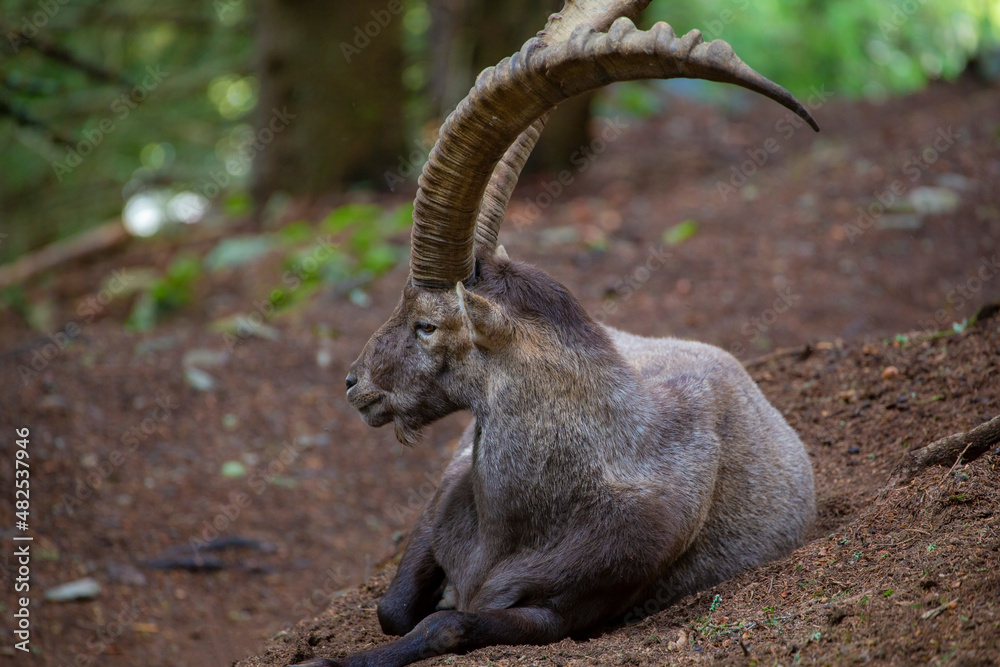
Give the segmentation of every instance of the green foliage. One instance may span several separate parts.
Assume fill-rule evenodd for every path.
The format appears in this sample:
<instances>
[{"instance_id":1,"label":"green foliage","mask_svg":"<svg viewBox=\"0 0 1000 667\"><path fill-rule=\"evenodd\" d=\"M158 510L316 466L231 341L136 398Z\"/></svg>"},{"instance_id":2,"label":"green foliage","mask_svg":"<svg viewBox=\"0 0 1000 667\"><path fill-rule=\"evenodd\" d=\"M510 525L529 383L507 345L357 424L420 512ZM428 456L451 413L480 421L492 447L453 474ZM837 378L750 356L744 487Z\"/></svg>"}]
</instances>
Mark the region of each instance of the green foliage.
<instances>
[{"instance_id":1,"label":"green foliage","mask_svg":"<svg viewBox=\"0 0 1000 667\"><path fill-rule=\"evenodd\" d=\"M375 277L391 269L405 257L405 248L388 240L393 236L409 228L412 218L412 204L407 204L390 211L385 211L377 206L369 204L349 204L333 211L322 222L322 227L332 234L346 234L346 244L351 252L351 265L348 271L364 277Z\"/></svg>"},{"instance_id":2,"label":"green foliage","mask_svg":"<svg viewBox=\"0 0 1000 667\"><path fill-rule=\"evenodd\" d=\"M36 0L0 0L0 29L4 51L0 63L0 193L5 228L18 231L0 245L0 264L30 249L120 215L126 199L153 187L165 201L180 192L195 192L230 217L246 216L253 204L245 189L252 165L245 149L252 134L259 83L254 73L253 26L255 5L243 0L192 3L170 0L154 5L127 0L40 3ZM953 77L964 68L970 56L1000 43L1000 2L978 0L890 0L881 4L857 0L762 0L705 0L683 3L654 0L643 21L668 20L679 33L699 27L707 39L724 38L756 69L793 90L808 103L815 90L874 96L911 90L936 77ZM405 0L401 35L409 133L417 137L433 106L425 97L430 76L430 15L426 0ZM400 227L369 205L352 205L325 222L330 233L371 222L376 231L357 231L346 250L361 248L360 269L376 274L392 264L395 251L375 237L392 233ZM611 105L629 114L646 115L658 112L664 100L651 87L616 86ZM725 87L703 86L698 88L722 99ZM304 239L283 235L280 240L294 245Z\"/></svg>"},{"instance_id":3,"label":"green foliage","mask_svg":"<svg viewBox=\"0 0 1000 667\"><path fill-rule=\"evenodd\" d=\"M698 227L697 221L690 219L683 221L663 232L662 237L663 241L668 245L677 245L692 237L697 233Z\"/></svg>"},{"instance_id":4,"label":"green foliage","mask_svg":"<svg viewBox=\"0 0 1000 667\"><path fill-rule=\"evenodd\" d=\"M0 50L0 191L5 226L18 232L0 247L0 263L35 247L120 215L126 198L152 183L170 183L172 192L190 189L200 192L212 185L211 173L222 173L238 184L245 180L249 165L241 165L234 175L226 171L226 161L238 153L234 143L251 127L249 113L256 102L256 79L249 75L251 61L250 3L234 0L211 3L166 2L153 5L127 0L40 3L36 0L0 0ZM228 212L240 203L220 200Z\"/></svg>"},{"instance_id":5,"label":"green foliage","mask_svg":"<svg viewBox=\"0 0 1000 667\"><path fill-rule=\"evenodd\" d=\"M879 96L913 90L933 78L951 78L960 73L971 56L1000 40L1000 3L971 0L890 0L886 2L868 2L864 0L800 0L751 2L747 0L704 0L686 3L653 0L645 21L668 21L679 35L697 27L707 41L720 38L731 43L737 53L755 69L807 99L814 89L860 96Z\"/></svg>"},{"instance_id":6,"label":"green foliage","mask_svg":"<svg viewBox=\"0 0 1000 667\"><path fill-rule=\"evenodd\" d=\"M162 277L142 277L143 286L126 323L129 328L142 331L150 329L191 302L204 269L212 273L229 271L253 264L266 256L280 253L281 274L265 297L273 308L266 317L301 303L323 286L332 286L355 303L366 306L368 298L363 289L372 279L390 270L406 258L407 248L398 238L401 232L409 228L412 215L412 205L406 204L390 211L368 204L349 204L332 211L318 226L302 221L291 223L275 234L223 239L201 259L185 253L173 261ZM237 316L214 323L217 330L228 332L240 327L251 334L271 338L278 334L264 323L249 325L245 317ZM8 303L16 303L17 293L12 291L5 294Z\"/></svg>"},{"instance_id":7,"label":"green foliage","mask_svg":"<svg viewBox=\"0 0 1000 667\"><path fill-rule=\"evenodd\" d=\"M174 259L163 277L152 281L138 298L126 323L127 327L140 331L148 330L165 317L186 305L193 299L196 284L202 273L202 265L198 258L192 255L185 254Z\"/></svg>"},{"instance_id":8,"label":"green foliage","mask_svg":"<svg viewBox=\"0 0 1000 667\"><path fill-rule=\"evenodd\" d=\"M270 251L275 244L274 240L267 236L254 236L248 237L227 238L221 241L204 259L204 267L213 272L237 267L250 263Z\"/></svg>"}]
</instances>

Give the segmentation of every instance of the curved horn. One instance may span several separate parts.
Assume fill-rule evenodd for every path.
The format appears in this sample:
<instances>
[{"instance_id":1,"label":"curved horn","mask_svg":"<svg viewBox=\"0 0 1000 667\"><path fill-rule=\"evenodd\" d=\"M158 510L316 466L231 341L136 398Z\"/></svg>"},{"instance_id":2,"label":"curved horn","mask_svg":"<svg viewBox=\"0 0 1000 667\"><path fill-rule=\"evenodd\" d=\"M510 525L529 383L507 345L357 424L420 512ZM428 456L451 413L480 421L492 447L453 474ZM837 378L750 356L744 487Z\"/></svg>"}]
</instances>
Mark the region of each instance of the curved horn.
<instances>
[{"instance_id":1,"label":"curved horn","mask_svg":"<svg viewBox=\"0 0 1000 667\"><path fill-rule=\"evenodd\" d=\"M479 252L492 253L496 247L500 228L504 219L506 209L514 190L520 174L551 114L551 109L546 111L527 128L511 145L497 164L492 174L481 203L476 226L475 245Z\"/></svg>"},{"instance_id":2,"label":"curved horn","mask_svg":"<svg viewBox=\"0 0 1000 667\"><path fill-rule=\"evenodd\" d=\"M496 165L509 145L542 113L567 98L618 81L652 78L696 78L737 84L760 93L786 106L818 130L810 114L789 92L761 76L740 60L725 41L703 42L697 29L678 39L669 25L660 22L647 32L638 31L628 18L617 19L606 35L587 27L576 29L568 40L548 46L536 38L528 41L518 53L481 73L473 89L444 123L441 133L419 178L415 205L410 268L412 283L425 287L447 288L473 275L475 226L484 191Z\"/></svg>"},{"instance_id":3,"label":"curved horn","mask_svg":"<svg viewBox=\"0 0 1000 667\"><path fill-rule=\"evenodd\" d=\"M477 220L475 246L479 252L491 253L495 250L500 227L504 219L505 212L521 172L553 110L549 109L530 125L509 147L494 169L482 200ZM623 16L634 20L651 0L567 0L562 10L549 18L545 28L538 36L549 45L568 39L574 30L583 25L588 25L598 32L606 32L614 20Z\"/></svg>"}]
</instances>

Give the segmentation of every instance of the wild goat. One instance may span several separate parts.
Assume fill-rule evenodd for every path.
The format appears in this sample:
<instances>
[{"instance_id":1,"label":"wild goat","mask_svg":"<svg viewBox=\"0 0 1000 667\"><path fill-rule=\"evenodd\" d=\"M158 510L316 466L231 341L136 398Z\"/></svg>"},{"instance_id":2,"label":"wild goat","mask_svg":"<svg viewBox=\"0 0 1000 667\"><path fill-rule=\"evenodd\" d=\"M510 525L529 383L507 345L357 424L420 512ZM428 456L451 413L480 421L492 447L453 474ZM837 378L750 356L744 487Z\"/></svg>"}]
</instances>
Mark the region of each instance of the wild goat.
<instances>
[{"instance_id":1,"label":"wild goat","mask_svg":"<svg viewBox=\"0 0 1000 667\"><path fill-rule=\"evenodd\" d=\"M648 1L571 1L517 54L481 74L471 92L445 123L420 179L415 205L409 278L392 317L371 337L347 377L347 398L371 427L393 423L400 442L414 444L424 426L457 410L469 410L475 416L433 497L414 526L397 571L377 610L382 630L403 639L343 659L347 665L402 665L435 655L498 644L549 643L659 609L686 595L791 551L807 533L815 514L812 468L801 441L732 355L712 346L680 340L642 338L596 324L563 286L533 267L510 261L496 237L516 179L552 108L565 98L615 81L644 78L694 77L736 83L777 100L816 126L806 110L786 91L745 66L724 42L703 43L697 30L679 39L663 22L642 33L630 21ZM339 664L321 657L309 664Z\"/></svg>"}]
</instances>

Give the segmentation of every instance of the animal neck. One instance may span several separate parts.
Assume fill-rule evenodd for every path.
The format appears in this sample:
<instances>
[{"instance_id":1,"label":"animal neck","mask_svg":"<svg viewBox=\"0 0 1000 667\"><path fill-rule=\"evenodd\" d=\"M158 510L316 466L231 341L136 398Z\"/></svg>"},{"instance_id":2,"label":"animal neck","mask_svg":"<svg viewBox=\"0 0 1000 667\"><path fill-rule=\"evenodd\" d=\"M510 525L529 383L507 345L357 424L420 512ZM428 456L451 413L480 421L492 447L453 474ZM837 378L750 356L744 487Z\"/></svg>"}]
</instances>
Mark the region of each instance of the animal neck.
<instances>
[{"instance_id":1,"label":"animal neck","mask_svg":"<svg viewBox=\"0 0 1000 667\"><path fill-rule=\"evenodd\" d=\"M581 488L600 483L609 461L621 462L638 456L652 419L653 406L635 373L612 347L607 350L583 355L564 350L554 358L538 358L507 365L502 372L492 373L484 397L473 409L479 427L474 450L475 468L484 501L506 503L530 499L537 488L539 497L558 504Z\"/></svg>"}]
</instances>

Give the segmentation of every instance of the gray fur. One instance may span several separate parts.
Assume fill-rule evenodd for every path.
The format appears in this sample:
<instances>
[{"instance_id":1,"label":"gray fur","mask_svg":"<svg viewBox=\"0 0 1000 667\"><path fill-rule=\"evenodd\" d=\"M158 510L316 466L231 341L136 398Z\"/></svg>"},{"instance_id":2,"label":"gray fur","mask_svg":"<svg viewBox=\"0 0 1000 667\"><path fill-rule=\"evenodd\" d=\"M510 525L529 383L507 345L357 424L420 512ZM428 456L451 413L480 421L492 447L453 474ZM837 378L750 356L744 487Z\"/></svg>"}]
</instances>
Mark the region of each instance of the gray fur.
<instances>
[{"instance_id":1,"label":"gray fur","mask_svg":"<svg viewBox=\"0 0 1000 667\"><path fill-rule=\"evenodd\" d=\"M480 271L475 286L451 291L407 287L393 316L371 339L350 371L348 398L373 427L394 421L400 441L413 445L423 426L455 410L470 410L475 417L433 497L416 523L397 573L378 609L383 630L407 637L369 652L348 657L348 664L402 664L431 655L500 643L544 643L657 611L681 597L789 552L803 539L815 516L812 468L803 444L733 356L716 347L682 340L642 338L596 324L564 288L539 270L507 260L505 253L478 259ZM434 612L443 595L456 609Z\"/></svg>"}]
</instances>

